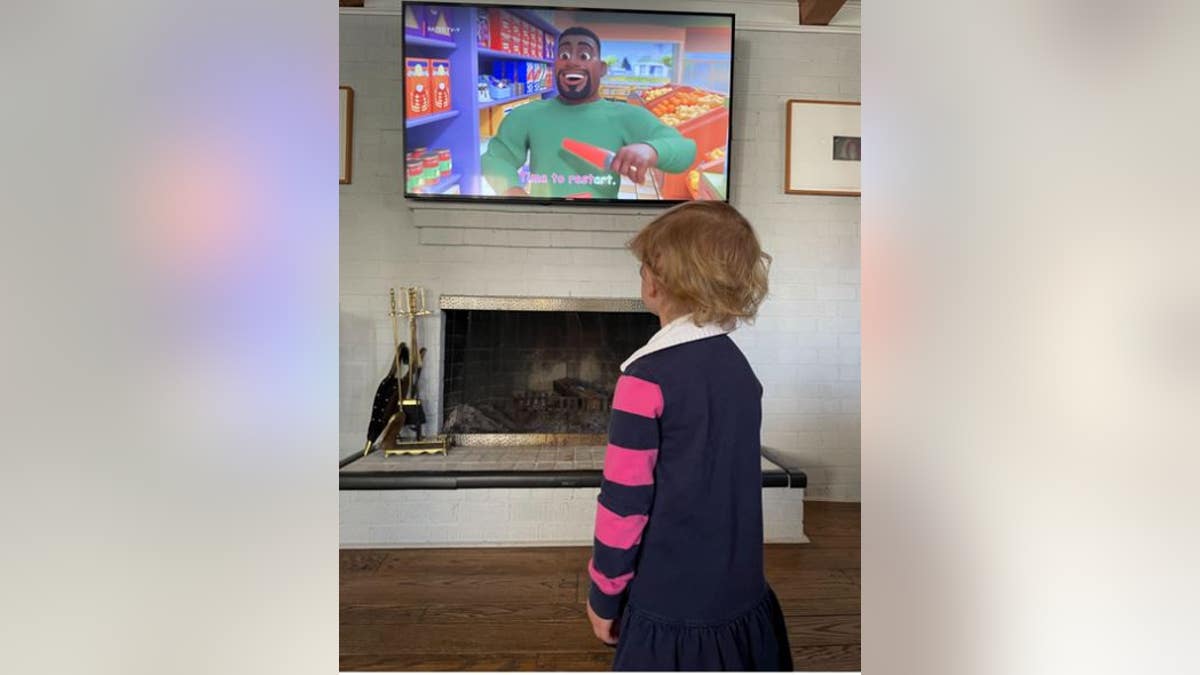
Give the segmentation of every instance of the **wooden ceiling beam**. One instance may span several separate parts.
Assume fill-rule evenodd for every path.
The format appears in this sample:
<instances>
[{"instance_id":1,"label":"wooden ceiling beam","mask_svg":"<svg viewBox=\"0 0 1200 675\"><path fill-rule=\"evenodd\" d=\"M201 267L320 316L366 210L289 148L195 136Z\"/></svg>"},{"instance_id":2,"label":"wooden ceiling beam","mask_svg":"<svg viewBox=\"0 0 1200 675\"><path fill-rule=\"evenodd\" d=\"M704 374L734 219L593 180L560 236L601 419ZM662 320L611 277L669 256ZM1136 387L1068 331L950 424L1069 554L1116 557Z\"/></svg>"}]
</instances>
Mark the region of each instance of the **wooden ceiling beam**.
<instances>
[{"instance_id":1,"label":"wooden ceiling beam","mask_svg":"<svg viewBox=\"0 0 1200 675\"><path fill-rule=\"evenodd\" d=\"M799 0L800 25L828 25L844 4L846 0Z\"/></svg>"}]
</instances>

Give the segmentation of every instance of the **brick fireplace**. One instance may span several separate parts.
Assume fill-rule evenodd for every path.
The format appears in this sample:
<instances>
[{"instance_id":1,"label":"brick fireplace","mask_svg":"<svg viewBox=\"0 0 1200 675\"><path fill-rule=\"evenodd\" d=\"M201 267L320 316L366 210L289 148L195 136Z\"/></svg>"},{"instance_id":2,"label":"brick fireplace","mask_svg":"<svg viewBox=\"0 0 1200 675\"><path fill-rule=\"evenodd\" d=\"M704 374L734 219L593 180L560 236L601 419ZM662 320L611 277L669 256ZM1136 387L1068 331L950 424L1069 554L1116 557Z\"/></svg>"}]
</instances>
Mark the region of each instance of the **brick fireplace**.
<instances>
[{"instance_id":1,"label":"brick fireplace","mask_svg":"<svg viewBox=\"0 0 1200 675\"><path fill-rule=\"evenodd\" d=\"M450 435L454 442L448 454L388 458L379 453L353 458L341 468L343 546L504 545L583 545L591 542L596 497L601 481L611 398L622 362L659 330L659 321L637 299L442 295L439 302L441 321L441 359L439 431ZM803 542L803 488L808 484L804 474L783 469L764 447L763 484L764 490L764 532L768 542ZM415 499L421 508L406 506Z\"/></svg>"}]
</instances>

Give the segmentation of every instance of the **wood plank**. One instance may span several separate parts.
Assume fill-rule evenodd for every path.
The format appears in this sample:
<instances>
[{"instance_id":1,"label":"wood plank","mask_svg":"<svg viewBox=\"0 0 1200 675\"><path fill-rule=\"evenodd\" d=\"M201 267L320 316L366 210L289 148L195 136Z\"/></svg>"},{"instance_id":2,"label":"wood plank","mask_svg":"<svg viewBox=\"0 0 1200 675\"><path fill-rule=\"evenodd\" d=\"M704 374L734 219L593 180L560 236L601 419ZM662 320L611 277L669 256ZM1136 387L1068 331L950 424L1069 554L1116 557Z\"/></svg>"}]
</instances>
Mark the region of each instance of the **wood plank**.
<instances>
[{"instance_id":1,"label":"wood plank","mask_svg":"<svg viewBox=\"0 0 1200 675\"><path fill-rule=\"evenodd\" d=\"M795 671L861 671L861 650L859 645L828 645L830 646L793 647L792 651Z\"/></svg>"},{"instance_id":2,"label":"wood plank","mask_svg":"<svg viewBox=\"0 0 1200 675\"><path fill-rule=\"evenodd\" d=\"M578 671L591 672L610 671L612 666L615 650L611 648L606 648L602 651L542 653L537 655L536 669L540 671Z\"/></svg>"},{"instance_id":3,"label":"wood plank","mask_svg":"<svg viewBox=\"0 0 1200 675\"><path fill-rule=\"evenodd\" d=\"M571 574L586 566L591 550L586 547L556 547L548 548L425 549L391 550L386 552L386 557L378 571L399 578L423 577L430 573L467 575L538 574L550 572Z\"/></svg>"},{"instance_id":4,"label":"wood plank","mask_svg":"<svg viewBox=\"0 0 1200 675\"><path fill-rule=\"evenodd\" d=\"M764 550L764 564L768 577L780 574L786 574L796 569L844 569L861 567L860 549L856 547L829 548L815 547L805 544L789 544L787 545L774 545Z\"/></svg>"},{"instance_id":5,"label":"wood plank","mask_svg":"<svg viewBox=\"0 0 1200 675\"><path fill-rule=\"evenodd\" d=\"M856 615L785 617L790 644L793 648L798 647L839 645L858 645L861 641L861 625L860 616Z\"/></svg>"},{"instance_id":6,"label":"wood plank","mask_svg":"<svg viewBox=\"0 0 1200 675\"><path fill-rule=\"evenodd\" d=\"M342 605L339 622L343 625L398 624L425 622L449 624L500 620L530 622L559 621L563 622L586 621L586 610L575 602L565 603L512 604L502 605L483 603L436 603L418 607L403 605Z\"/></svg>"},{"instance_id":7,"label":"wood plank","mask_svg":"<svg viewBox=\"0 0 1200 675\"><path fill-rule=\"evenodd\" d=\"M504 621L477 622L467 627L460 623L428 623L381 625L362 625L340 626L340 653L345 654L368 654L373 655L444 652L462 654L521 651L535 652L592 651L604 647L595 636L586 620L567 622L543 622L532 628L528 625Z\"/></svg>"},{"instance_id":8,"label":"wood plank","mask_svg":"<svg viewBox=\"0 0 1200 675\"><path fill-rule=\"evenodd\" d=\"M860 597L844 597L842 598L826 598L803 600L793 600L781 606L785 618L808 616L833 615L860 615Z\"/></svg>"},{"instance_id":9,"label":"wood plank","mask_svg":"<svg viewBox=\"0 0 1200 675\"><path fill-rule=\"evenodd\" d=\"M391 604L398 606L418 606L434 603L468 599L496 604L528 604L532 602L571 602L575 598L577 581L574 575L568 577L547 575L542 577L532 575L520 577L509 575L439 575L420 580L396 580L378 574L368 577L343 579L340 585L341 603L354 605Z\"/></svg>"},{"instance_id":10,"label":"wood plank","mask_svg":"<svg viewBox=\"0 0 1200 675\"><path fill-rule=\"evenodd\" d=\"M352 655L343 653L339 661L339 669L343 671L454 671L530 671L537 667L537 655L527 652L499 652L487 654L461 654L450 652L434 652L378 655Z\"/></svg>"},{"instance_id":11,"label":"wood plank","mask_svg":"<svg viewBox=\"0 0 1200 675\"><path fill-rule=\"evenodd\" d=\"M586 605L588 601L591 587L591 580L590 573L584 570L577 573L577 587L575 600L577 604Z\"/></svg>"},{"instance_id":12,"label":"wood plank","mask_svg":"<svg viewBox=\"0 0 1200 675\"><path fill-rule=\"evenodd\" d=\"M391 605L387 604L371 605L348 604L342 601L339 608L339 625L345 626L353 625L419 623L426 610L424 606L416 605Z\"/></svg>"},{"instance_id":13,"label":"wood plank","mask_svg":"<svg viewBox=\"0 0 1200 675\"><path fill-rule=\"evenodd\" d=\"M846 0L799 0L800 8L800 24L805 25L828 25L830 21L834 17L844 4Z\"/></svg>"},{"instance_id":14,"label":"wood plank","mask_svg":"<svg viewBox=\"0 0 1200 675\"><path fill-rule=\"evenodd\" d=\"M339 558L339 570L342 575L361 573L375 573L387 557L387 551L375 549L349 549L340 551Z\"/></svg>"},{"instance_id":15,"label":"wood plank","mask_svg":"<svg viewBox=\"0 0 1200 675\"><path fill-rule=\"evenodd\" d=\"M859 598L861 588L839 570L796 570L786 575L769 579L785 611L789 603L795 602L800 603L816 599L831 598Z\"/></svg>"}]
</instances>

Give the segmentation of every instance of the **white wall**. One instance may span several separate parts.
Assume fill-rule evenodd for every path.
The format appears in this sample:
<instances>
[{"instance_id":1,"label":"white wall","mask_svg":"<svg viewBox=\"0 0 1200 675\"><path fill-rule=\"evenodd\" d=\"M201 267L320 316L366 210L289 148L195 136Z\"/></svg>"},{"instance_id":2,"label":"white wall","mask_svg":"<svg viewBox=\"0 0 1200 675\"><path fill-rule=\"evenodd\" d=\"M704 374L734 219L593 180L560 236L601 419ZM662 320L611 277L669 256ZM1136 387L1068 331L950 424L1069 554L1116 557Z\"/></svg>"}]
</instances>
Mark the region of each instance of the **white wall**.
<instances>
[{"instance_id":1,"label":"white wall","mask_svg":"<svg viewBox=\"0 0 1200 675\"><path fill-rule=\"evenodd\" d=\"M392 339L387 310L387 288L396 285L425 285L430 302L442 293L637 297L637 265L621 244L654 215L654 211L458 205L417 209L403 198L403 156L400 17L341 14L341 83L355 88L353 184L341 187L341 454L362 447L373 393L390 357ZM763 442L793 454L809 474L808 498L852 500L859 499L859 199L783 194L784 101L789 98L859 99L859 35L739 29L736 38L733 120L733 202L756 227L767 251L774 256L769 297L756 324L733 334L765 385ZM440 379L437 315L422 326L422 337L430 348L427 371L431 385ZM439 403L434 396L427 408L431 419L440 417Z\"/></svg>"}]
</instances>

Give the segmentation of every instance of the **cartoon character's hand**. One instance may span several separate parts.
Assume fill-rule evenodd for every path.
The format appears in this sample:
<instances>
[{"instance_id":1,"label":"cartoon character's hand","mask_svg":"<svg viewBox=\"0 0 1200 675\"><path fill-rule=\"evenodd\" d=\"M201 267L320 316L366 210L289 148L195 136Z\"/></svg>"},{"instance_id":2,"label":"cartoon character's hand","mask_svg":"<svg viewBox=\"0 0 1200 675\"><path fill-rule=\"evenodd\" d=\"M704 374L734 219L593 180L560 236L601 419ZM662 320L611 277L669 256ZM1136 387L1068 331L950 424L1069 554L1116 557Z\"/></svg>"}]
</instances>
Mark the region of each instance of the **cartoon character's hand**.
<instances>
[{"instance_id":1,"label":"cartoon character's hand","mask_svg":"<svg viewBox=\"0 0 1200 675\"><path fill-rule=\"evenodd\" d=\"M644 143L637 143L622 147L615 155L610 168L613 171L628 177L636 184L642 184L650 169L656 166L658 155L653 147Z\"/></svg>"}]
</instances>

